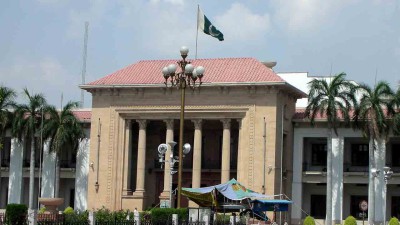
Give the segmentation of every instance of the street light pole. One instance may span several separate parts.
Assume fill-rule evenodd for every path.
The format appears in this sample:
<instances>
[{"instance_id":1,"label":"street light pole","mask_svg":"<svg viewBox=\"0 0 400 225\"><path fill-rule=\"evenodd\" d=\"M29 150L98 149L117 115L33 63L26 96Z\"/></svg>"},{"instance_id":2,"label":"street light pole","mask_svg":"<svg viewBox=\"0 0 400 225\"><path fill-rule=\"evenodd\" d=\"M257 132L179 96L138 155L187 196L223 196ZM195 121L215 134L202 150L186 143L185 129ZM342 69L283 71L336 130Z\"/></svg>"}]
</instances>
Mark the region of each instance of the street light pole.
<instances>
[{"instance_id":1,"label":"street light pole","mask_svg":"<svg viewBox=\"0 0 400 225\"><path fill-rule=\"evenodd\" d=\"M177 172L174 168L175 163L180 161L176 159L175 158L173 154L174 147L176 144L176 142L172 141L167 143L169 144L161 144L158 146L159 157L159 161L161 163L161 169L164 163L166 168L168 162L169 162L170 169L170 186L169 203L171 208L172 206L172 187L173 175ZM181 151L179 151L179 154L182 155L182 159L183 159L183 155L185 155L189 153L191 149L191 148L190 144L186 143L187 144L183 145ZM170 145L171 152L169 161L168 160L164 160L164 155L168 149L168 145Z\"/></svg>"},{"instance_id":2,"label":"street light pole","mask_svg":"<svg viewBox=\"0 0 400 225\"><path fill-rule=\"evenodd\" d=\"M183 150L182 152L183 147L183 143L184 123L184 115L185 101L185 97L186 83L182 77L180 80L184 82L180 82L181 96L181 101L180 120L179 143L178 150L179 154L178 173L178 187L177 208L180 208L181 198L182 179L182 175L183 155Z\"/></svg>"},{"instance_id":3,"label":"street light pole","mask_svg":"<svg viewBox=\"0 0 400 225\"><path fill-rule=\"evenodd\" d=\"M187 58L189 50L186 46L182 46L180 50L182 60L177 62L181 70L176 73L177 66L175 64L171 64L163 68L162 72L165 79L164 85L172 87L177 87L181 90L181 94L180 123L179 142L178 149L179 154L178 175L178 188L177 208L180 208L181 199L182 177L183 151L182 153L183 147L184 121L185 99L185 91L187 86L193 89L200 86L202 82L201 82L204 72L204 67L200 66L195 68L189 61L186 61L186 56ZM198 83L195 82L199 79Z\"/></svg>"},{"instance_id":4,"label":"street light pole","mask_svg":"<svg viewBox=\"0 0 400 225\"><path fill-rule=\"evenodd\" d=\"M173 175L177 172L174 168L174 166L177 161L176 159L175 161L173 154L173 150L176 144L176 142L172 141L167 144L170 146L170 153L171 151L170 158L170 162L169 160L170 166L170 185L169 202L171 209L173 205L172 202L172 197L173 179Z\"/></svg>"}]
</instances>

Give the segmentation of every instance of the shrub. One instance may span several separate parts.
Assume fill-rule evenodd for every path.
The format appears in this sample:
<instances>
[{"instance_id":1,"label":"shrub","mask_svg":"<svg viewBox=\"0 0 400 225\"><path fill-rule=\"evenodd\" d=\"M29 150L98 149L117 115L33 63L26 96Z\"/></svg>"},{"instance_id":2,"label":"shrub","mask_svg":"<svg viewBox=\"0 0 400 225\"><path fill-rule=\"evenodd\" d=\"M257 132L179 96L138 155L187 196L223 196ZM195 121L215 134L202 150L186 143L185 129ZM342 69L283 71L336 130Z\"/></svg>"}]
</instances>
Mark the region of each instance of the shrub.
<instances>
[{"instance_id":1,"label":"shrub","mask_svg":"<svg viewBox=\"0 0 400 225\"><path fill-rule=\"evenodd\" d=\"M315 225L315 221L313 217L309 216L307 216L304 221L303 224L304 225Z\"/></svg>"},{"instance_id":2,"label":"shrub","mask_svg":"<svg viewBox=\"0 0 400 225\"><path fill-rule=\"evenodd\" d=\"M134 217L133 212L128 211L130 210L123 210L115 211L113 212L103 206L102 208L97 210L95 213L96 221L99 222L114 222L126 221L129 214L129 220L132 221L134 220Z\"/></svg>"},{"instance_id":3,"label":"shrub","mask_svg":"<svg viewBox=\"0 0 400 225\"><path fill-rule=\"evenodd\" d=\"M9 225L24 225L26 224L27 212L27 206L22 204L8 204L6 208L6 224Z\"/></svg>"},{"instance_id":4,"label":"shrub","mask_svg":"<svg viewBox=\"0 0 400 225\"><path fill-rule=\"evenodd\" d=\"M111 214L112 214L111 211L103 206L100 210L99 208L95 213L95 216L96 222L107 222L112 221Z\"/></svg>"},{"instance_id":5,"label":"shrub","mask_svg":"<svg viewBox=\"0 0 400 225\"><path fill-rule=\"evenodd\" d=\"M175 214L178 214L178 217L179 221L185 220L186 221L188 217L188 213L189 213L187 208L182 208L178 209L175 209Z\"/></svg>"},{"instance_id":6,"label":"shrub","mask_svg":"<svg viewBox=\"0 0 400 225\"><path fill-rule=\"evenodd\" d=\"M72 207L68 207L62 212L65 214L74 214L75 213L73 208Z\"/></svg>"},{"instance_id":7,"label":"shrub","mask_svg":"<svg viewBox=\"0 0 400 225\"><path fill-rule=\"evenodd\" d=\"M146 222L150 220L151 220L151 215L149 211L145 211L143 212L139 212L139 217L142 223Z\"/></svg>"},{"instance_id":8,"label":"shrub","mask_svg":"<svg viewBox=\"0 0 400 225\"><path fill-rule=\"evenodd\" d=\"M45 207L41 207L38 212L38 214L42 214L45 213L46 209Z\"/></svg>"},{"instance_id":9,"label":"shrub","mask_svg":"<svg viewBox=\"0 0 400 225\"><path fill-rule=\"evenodd\" d=\"M345 219L344 224L345 225L357 225L356 219L352 216L349 216Z\"/></svg>"},{"instance_id":10,"label":"shrub","mask_svg":"<svg viewBox=\"0 0 400 225\"><path fill-rule=\"evenodd\" d=\"M396 217L392 217L390 220L388 225L399 225L400 224L398 219Z\"/></svg>"},{"instance_id":11,"label":"shrub","mask_svg":"<svg viewBox=\"0 0 400 225\"><path fill-rule=\"evenodd\" d=\"M217 224L229 224L230 220L230 215L228 214L217 214L216 217Z\"/></svg>"},{"instance_id":12,"label":"shrub","mask_svg":"<svg viewBox=\"0 0 400 225\"><path fill-rule=\"evenodd\" d=\"M80 212L78 211L66 212L66 210L64 210L65 220L66 222L71 223L78 222L78 223L83 225L84 224L89 225L89 216L88 218L89 212L87 211ZM70 211L69 209L68 211Z\"/></svg>"},{"instance_id":13,"label":"shrub","mask_svg":"<svg viewBox=\"0 0 400 225\"><path fill-rule=\"evenodd\" d=\"M155 208L153 209L152 209L150 214L151 216L151 220L154 221L171 221L172 219L172 214L178 214L178 217L179 221L187 220L188 210L185 208L176 209L174 208Z\"/></svg>"}]
</instances>

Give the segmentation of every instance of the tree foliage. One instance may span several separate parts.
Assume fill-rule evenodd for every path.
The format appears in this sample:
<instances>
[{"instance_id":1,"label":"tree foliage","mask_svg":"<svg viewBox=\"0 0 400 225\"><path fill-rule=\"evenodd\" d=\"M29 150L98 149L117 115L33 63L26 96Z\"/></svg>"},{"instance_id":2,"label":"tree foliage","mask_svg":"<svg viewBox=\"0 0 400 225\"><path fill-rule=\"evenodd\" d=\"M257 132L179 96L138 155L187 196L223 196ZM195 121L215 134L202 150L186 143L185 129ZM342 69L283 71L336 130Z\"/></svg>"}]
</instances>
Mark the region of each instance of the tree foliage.
<instances>
[{"instance_id":1,"label":"tree foliage","mask_svg":"<svg viewBox=\"0 0 400 225\"><path fill-rule=\"evenodd\" d=\"M332 128L337 135L337 130L340 120L342 120L348 125L351 119L350 114L351 110L357 103L354 93L356 88L351 82L345 80L346 75L344 72L337 75L329 82L325 79L315 79L308 83L310 89L308 97L308 104L305 111L305 116L309 118L312 125L314 125L317 115L326 116L328 124L328 128Z\"/></svg>"},{"instance_id":2,"label":"tree foliage","mask_svg":"<svg viewBox=\"0 0 400 225\"><path fill-rule=\"evenodd\" d=\"M359 86L358 91L361 95L358 106L355 110L355 115L354 120L356 128L361 129L364 136L373 139L382 138L389 133L391 127L388 118L394 114L394 108L395 104L394 99L394 94L387 82L381 81L373 88L363 84Z\"/></svg>"}]
</instances>

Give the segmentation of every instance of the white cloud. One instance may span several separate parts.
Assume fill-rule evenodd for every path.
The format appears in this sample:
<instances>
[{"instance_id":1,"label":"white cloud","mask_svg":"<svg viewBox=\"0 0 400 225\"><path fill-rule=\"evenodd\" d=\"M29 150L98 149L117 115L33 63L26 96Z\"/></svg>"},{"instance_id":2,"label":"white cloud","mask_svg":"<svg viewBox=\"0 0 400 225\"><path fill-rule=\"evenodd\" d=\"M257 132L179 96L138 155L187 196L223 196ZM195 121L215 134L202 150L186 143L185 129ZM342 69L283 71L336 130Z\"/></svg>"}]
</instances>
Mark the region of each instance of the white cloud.
<instances>
[{"instance_id":1,"label":"white cloud","mask_svg":"<svg viewBox=\"0 0 400 225\"><path fill-rule=\"evenodd\" d=\"M163 4L142 3L123 1L121 1L122 12L116 18L117 22L116 25L121 29L125 30L125 38L130 37L132 41L130 43L135 50L141 49L148 52L154 52L153 54L165 55L171 53L171 46L178 46L173 48L178 48L182 45L195 40L196 19L192 12L188 12L184 10L185 8L183 5L176 7L169 5L174 1L164 1ZM179 3L179 1L175 1L174 2Z\"/></svg>"},{"instance_id":2,"label":"white cloud","mask_svg":"<svg viewBox=\"0 0 400 225\"><path fill-rule=\"evenodd\" d=\"M26 87L32 93L44 93L49 103L59 106L61 93L64 93L65 102L73 99L76 100L80 93L78 87L80 76L73 76L67 72L63 65L54 58L47 57L37 60L31 60L19 58L14 60L7 66L3 66L0 70L0 77L10 76L14 79L0 79L6 82L1 84L10 87L17 91L17 93L21 93L22 89ZM18 101L20 102L25 101L19 97Z\"/></svg>"},{"instance_id":3,"label":"white cloud","mask_svg":"<svg viewBox=\"0 0 400 225\"><path fill-rule=\"evenodd\" d=\"M305 31L309 31L317 28L321 26L330 19L340 15L340 9L358 0L328 0L324 1L316 0L308 0L286 1L281 0L270 2L275 9L274 19L275 25L279 26L281 24L288 29L289 32Z\"/></svg>"},{"instance_id":4,"label":"white cloud","mask_svg":"<svg viewBox=\"0 0 400 225\"><path fill-rule=\"evenodd\" d=\"M256 14L254 13L244 5L239 3L234 3L223 15L217 16L215 22L210 19L212 23L216 23L214 25L223 32L224 36L232 40L249 41L262 38L270 29L270 16L266 13L262 15Z\"/></svg>"},{"instance_id":5,"label":"white cloud","mask_svg":"<svg viewBox=\"0 0 400 225\"><path fill-rule=\"evenodd\" d=\"M85 22L90 22L91 26L98 26L106 19L107 11L112 9L113 5L112 1L102 0L88 0L88 8L85 10L71 10L69 14L69 26L67 29L67 35L69 38L78 39L83 37L84 25Z\"/></svg>"},{"instance_id":6,"label":"white cloud","mask_svg":"<svg viewBox=\"0 0 400 225\"><path fill-rule=\"evenodd\" d=\"M43 4L50 5L48 4L54 5L62 3L65 3L65 0L37 0L37 2L41 3L39 4Z\"/></svg>"},{"instance_id":7,"label":"white cloud","mask_svg":"<svg viewBox=\"0 0 400 225\"><path fill-rule=\"evenodd\" d=\"M178 5L184 5L184 0L150 0L151 3L156 4L162 2L171 3L169 4Z\"/></svg>"}]
</instances>

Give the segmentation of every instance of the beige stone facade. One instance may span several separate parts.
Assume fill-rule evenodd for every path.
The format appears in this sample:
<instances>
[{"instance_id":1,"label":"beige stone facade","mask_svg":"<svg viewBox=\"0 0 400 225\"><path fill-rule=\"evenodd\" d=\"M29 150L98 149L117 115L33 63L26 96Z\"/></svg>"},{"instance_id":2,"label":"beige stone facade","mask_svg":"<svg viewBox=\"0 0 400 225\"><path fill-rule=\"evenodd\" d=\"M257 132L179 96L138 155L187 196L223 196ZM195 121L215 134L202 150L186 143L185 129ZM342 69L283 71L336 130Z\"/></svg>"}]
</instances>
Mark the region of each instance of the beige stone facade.
<instances>
[{"instance_id":1,"label":"beige stone facade","mask_svg":"<svg viewBox=\"0 0 400 225\"><path fill-rule=\"evenodd\" d=\"M263 184L266 188L265 193L269 195L284 193L290 196L292 159L291 146L293 135L291 118L295 111L296 98L302 97L302 93L286 84L255 83L250 85L238 84L225 85L221 84L204 85L199 89L186 91L184 143L191 143L192 152L184 158L182 187L213 185L235 178L244 185L257 192L263 192ZM90 158L91 162L100 162L89 172L88 193L88 208L99 208L104 206L113 210L138 208L142 210L158 204L161 198L169 195L168 177L155 161L158 160L157 145L172 140L178 141L180 102L180 91L174 88L166 88L161 85L105 88L94 86L86 89L93 94ZM263 160L264 150L264 140L263 135L264 117L266 121L266 161ZM183 197L182 206L188 205L187 200ZM173 179L173 184L177 182L176 174ZM266 170L264 181L263 166Z\"/></svg>"}]
</instances>

